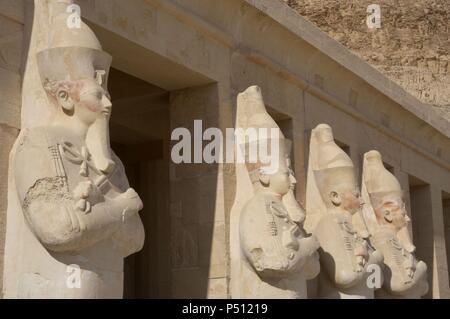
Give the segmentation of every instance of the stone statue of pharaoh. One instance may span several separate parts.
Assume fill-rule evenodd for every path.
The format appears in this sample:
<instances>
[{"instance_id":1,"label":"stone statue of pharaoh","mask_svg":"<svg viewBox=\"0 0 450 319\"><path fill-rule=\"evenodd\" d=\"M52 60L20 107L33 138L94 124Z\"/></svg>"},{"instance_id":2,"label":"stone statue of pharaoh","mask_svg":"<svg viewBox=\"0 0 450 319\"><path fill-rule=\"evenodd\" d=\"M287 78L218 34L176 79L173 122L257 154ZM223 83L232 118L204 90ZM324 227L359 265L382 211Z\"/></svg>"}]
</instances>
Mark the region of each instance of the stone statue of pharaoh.
<instances>
[{"instance_id":1,"label":"stone statue of pharaoh","mask_svg":"<svg viewBox=\"0 0 450 319\"><path fill-rule=\"evenodd\" d=\"M259 139L255 142L259 148L264 144L273 151L274 142L279 144L279 152L276 156L278 164L274 170L269 170L269 165L265 164L258 160L252 162L246 159L246 165L253 185L254 195L246 204L241 212L239 228L240 241L245 271L241 280L243 298L280 298L284 299L297 298L307 298L307 292L306 281L317 276L320 270L317 250L319 246L317 239L313 236L306 237L302 224L300 207L294 198L288 198L287 202L290 206L290 211L288 211L283 198L292 191L296 184L296 180L290 167L289 154L289 144L276 124L266 111L263 103L250 119L247 127L274 129L279 132L279 139ZM248 90L246 94L256 94L262 101L260 90Z\"/></svg>"},{"instance_id":2,"label":"stone statue of pharaoh","mask_svg":"<svg viewBox=\"0 0 450 319\"><path fill-rule=\"evenodd\" d=\"M66 24L67 17L65 0L59 7L53 20L51 40L48 49L39 52L37 57L42 83L49 100L48 107L54 110L53 120L48 125L24 130L19 138L13 161L13 177L22 211L7 220L12 224L7 236L8 256L17 266L5 268L5 298L123 298L123 258L142 249L144 238L144 229L138 213L144 207L137 193L129 187L123 166L110 148L108 128L112 107L107 89L107 80L111 57L103 51L94 33L83 23L81 29L69 29ZM21 243L19 247L12 248L15 241ZM23 213L23 219L17 216Z\"/></svg>"},{"instance_id":3,"label":"stone statue of pharaoh","mask_svg":"<svg viewBox=\"0 0 450 319\"><path fill-rule=\"evenodd\" d=\"M382 289L376 291L376 298L419 298L428 292L427 273L427 265L422 261L417 261L414 255L415 247L408 242L405 243L399 235L400 231L405 228L410 221L406 211L401 187L396 177L384 167L380 152L372 151L364 154L364 161L362 191L363 196L367 202L363 211L364 220L371 235L370 240L371 245L384 256L385 278Z\"/></svg>"},{"instance_id":4,"label":"stone statue of pharaoh","mask_svg":"<svg viewBox=\"0 0 450 319\"><path fill-rule=\"evenodd\" d=\"M308 185L307 200L323 200L323 209L316 212L317 223L311 232L319 239L321 247L320 252L321 266L323 270L319 279L318 295L322 298L373 298L373 290L367 286L366 281L368 274L366 270L369 264L379 264L383 261L380 253L370 251L366 240L361 237L353 224L353 215L360 213L361 206L363 205L357 183L353 163L347 154L335 143L331 127L323 124L314 129L311 136L308 184L314 183L314 187ZM316 189L320 196L312 196L311 189ZM307 211L307 217L311 212Z\"/></svg>"}]
</instances>

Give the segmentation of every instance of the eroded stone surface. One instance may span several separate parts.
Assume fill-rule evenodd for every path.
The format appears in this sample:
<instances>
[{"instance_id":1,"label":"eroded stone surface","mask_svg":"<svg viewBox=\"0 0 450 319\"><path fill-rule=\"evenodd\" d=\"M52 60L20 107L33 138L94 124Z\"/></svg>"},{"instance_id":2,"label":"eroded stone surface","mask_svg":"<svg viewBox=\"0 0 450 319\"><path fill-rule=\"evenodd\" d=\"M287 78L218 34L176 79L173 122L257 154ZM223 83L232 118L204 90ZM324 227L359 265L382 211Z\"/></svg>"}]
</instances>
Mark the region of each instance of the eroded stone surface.
<instances>
[{"instance_id":1,"label":"eroded stone surface","mask_svg":"<svg viewBox=\"0 0 450 319\"><path fill-rule=\"evenodd\" d=\"M142 202L137 193L129 187L122 163L110 150L108 126L112 107L107 90L107 79L111 57L103 51L96 37L86 24L82 24L81 29L70 29L66 23L68 16L66 9L73 1L50 1L47 10L51 12L49 45L37 53L37 64L43 87L48 99L47 107L52 110L52 120L45 125L23 129L12 152L7 231L5 255L4 294L6 298L121 298L123 291L123 258L143 248L144 230L138 213L142 208ZM41 24L33 26L38 33Z\"/></svg>"},{"instance_id":2,"label":"eroded stone surface","mask_svg":"<svg viewBox=\"0 0 450 319\"><path fill-rule=\"evenodd\" d=\"M236 298L307 298L306 281L317 276L320 268L317 251L319 244L315 236L306 236L303 226L304 212L293 195L296 181L290 166L290 145L275 122L266 111L260 88L254 85L238 95L238 112L242 115L247 113L245 129L273 129L279 132L279 138L265 138L258 135L257 140L246 139L244 144L237 143L238 148L249 150L252 143L256 143L259 150L264 143L269 143L273 153L275 143L279 143L279 149L275 159L278 163L274 171L268 171L268 163L264 164L260 158L256 162L252 161L248 150L245 154L246 173L252 185L250 189L238 182L237 193L246 193L251 195L242 208L238 220L238 233L240 254L232 257L240 260L231 262L240 266L234 280L239 281Z\"/></svg>"},{"instance_id":3,"label":"eroded stone surface","mask_svg":"<svg viewBox=\"0 0 450 319\"><path fill-rule=\"evenodd\" d=\"M367 286L367 267L373 264L380 264L383 256L377 251L369 249L368 243L363 237L365 232L362 228L363 224L356 222L361 219L361 202L354 166L349 156L335 143L331 127L322 123L312 131L311 137L307 187L307 221L308 229L318 238L321 246L320 257L322 270L320 277L318 295L322 298L374 298L373 288Z\"/></svg>"},{"instance_id":4,"label":"eroded stone surface","mask_svg":"<svg viewBox=\"0 0 450 319\"><path fill-rule=\"evenodd\" d=\"M384 258L385 273L383 288L376 292L379 298L420 298L428 292L427 267L425 263L416 259L414 255L415 249L409 237L405 237L406 232L402 232L407 226L410 221L405 208L401 186L397 180L383 165L381 154L375 150L364 154L362 192L365 203L363 210L364 221L371 234L370 239L372 246L382 253Z\"/></svg>"}]
</instances>

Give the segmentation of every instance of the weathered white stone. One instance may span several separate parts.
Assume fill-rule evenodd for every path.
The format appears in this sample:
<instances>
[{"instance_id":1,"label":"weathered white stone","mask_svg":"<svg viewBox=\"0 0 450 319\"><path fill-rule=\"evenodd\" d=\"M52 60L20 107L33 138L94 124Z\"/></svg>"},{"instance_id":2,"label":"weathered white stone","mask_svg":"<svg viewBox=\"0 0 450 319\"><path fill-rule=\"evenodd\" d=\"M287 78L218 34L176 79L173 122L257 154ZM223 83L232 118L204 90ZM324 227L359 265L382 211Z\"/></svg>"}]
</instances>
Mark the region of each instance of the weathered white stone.
<instances>
[{"instance_id":1,"label":"weathered white stone","mask_svg":"<svg viewBox=\"0 0 450 319\"><path fill-rule=\"evenodd\" d=\"M66 8L73 1L50 1L47 9L50 14L50 32L47 47L37 52L37 63L42 85L47 96L47 106L51 111L51 120L44 125L26 127L21 133L12 151L10 166L9 200L4 273L4 298L121 298L123 291L123 258L143 248L144 230L138 213L143 206L138 194L129 187L122 163L110 150L108 126L112 107L107 89L107 79L111 57L103 51L99 42L87 25L83 24L81 29L68 29ZM35 24L33 32L38 32L39 25ZM24 91L24 96L30 92Z\"/></svg>"},{"instance_id":2,"label":"weathered white stone","mask_svg":"<svg viewBox=\"0 0 450 319\"><path fill-rule=\"evenodd\" d=\"M353 164L350 158L334 141L333 133L330 126L323 124L316 127L312 132L311 137L307 187L307 212L306 223L309 229L319 240L321 248L321 254L320 258L322 270L319 283L319 298L373 298L373 289L368 287L366 280L368 276L367 267L372 264L379 264L383 261L381 254L376 251L370 251L367 241L360 235L365 233L361 223L357 222L362 202L360 197Z\"/></svg>"},{"instance_id":3,"label":"weathered white stone","mask_svg":"<svg viewBox=\"0 0 450 319\"><path fill-rule=\"evenodd\" d=\"M78 0L83 16L89 20L105 49L114 56L116 69L170 91L170 116L137 111L148 109L151 103L146 96L138 106L124 98L119 116L114 102L116 142L121 143L132 134L151 136L155 131L154 125L189 128L194 119L203 119L206 127L233 127L243 116L235 114L234 93L243 90L251 83L256 83L263 88L268 110L284 131L294 138L295 173L300 185L297 196L309 206L324 204L319 192L316 200L305 201L306 135L319 123L330 123L338 141L347 146L355 168L359 170L359 159L363 153L373 149L380 150L386 162L403 175L402 187L406 191L411 188L411 203L414 220L413 233L418 255L430 266L430 289L434 298L445 298L449 296L447 257L444 228L448 236L448 211L442 212L442 202L448 202L450 170L449 124L436 116L421 104L402 93L402 89L389 81L280 2L269 0L210 1L118 0ZM159 197L151 191L141 190L142 194L158 203L145 224L158 229L157 244L148 245L146 252L137 258L139 267L130 266L126 284L132 288L140 286L155 296L163 293L150 277L161 276L164 287L173 287L172 297L228 297L236 282L240 285L240 274L234 275L233 263L241 261L239 237L235 232L243 206L253 195L253 188L245 166L185 165L172 164L170 168L172 180L169 185L157 182L146 174L139 176L138 187L147 187L147 181L162 191L170 187L170 197ZM27 63L24 78L19 76L21 26L17 18L25 12L25 25L29 26L33 7L22 8L23 1L0 0L0 36L5 39L0 64L8 73L0 74L1 108L0 121L18 132L20 124L17 120L22 105L22 128L47 126L52 114L37 71L37 52L47 49L49 30L46 8L48 1L25 1L37 8L34 21L41 28L34 28L30 43L25 31L23 47ZM132 81L119 90L115 87L111 93L116 96L132 95L136 88ZM174 263L152 259L155 250L165 255L172 254ZM0 152L4 157L11 149L9 138L0 140ZM282 200L287 211L296 206L289 192ZM161 131L151 137L166 138L170 133ZM17 201L13 192L8 204L13 207ZM162 216L171 223L153 223ZM29 281L46 282L33 276L29 276ZM20 99L20 82L23 86L23 104ZM359 230L356 213L352 225ZM308 208L307 224L313 219ZM238 179L239 189L237 193L234 178ZM415 179L425 186L415 187ZM236 193L236 206L230 212ZM239 256L235 258L235 239ZM231 277L228 267L231 262ZM170 207L171 214L165 214Z\"/></svg>"},{"instance_id":4,"label":"weathered white stone","mask_svg":"<svg viewBox=\"0 0 450 319\"><path fill-rule=\"evenodd\" d=\"M246 171L238 175L250 180L252 186L242 180L237 183L237 197L239 201L242 194L246 194L250 197L244 202L236 202L233 210L240 208L239 220L234 216L237 228L232 234L238 238L239 252L232 256L232 267L239 267L233 271L235 289L233 298L307 298L306 281L317 276L320 269L317 250L319 246L316 238L305 234L303 227L304 213L293 194L296 181L290 166L289 155L290 157L289 145L275 122L266 111L260 88L254 85L238 96L238 113L242 115L247 114L245 129L252 128L278 129L280 135L279 139L270 139L271 153L275 150L273 143L279 143L278 166L275 172L266 172L268 164L263 164L260 157L254 164L246 153ZM263 143L267 142L266 138L258 136L257 144L259 149ZM236 238L233 238L235 246L237 243ZM237 147L244 146L237 143ZM252 143L247 140L245 144ZM243 203L244 207L238 207Z\"/></svg>"}]
</instances>

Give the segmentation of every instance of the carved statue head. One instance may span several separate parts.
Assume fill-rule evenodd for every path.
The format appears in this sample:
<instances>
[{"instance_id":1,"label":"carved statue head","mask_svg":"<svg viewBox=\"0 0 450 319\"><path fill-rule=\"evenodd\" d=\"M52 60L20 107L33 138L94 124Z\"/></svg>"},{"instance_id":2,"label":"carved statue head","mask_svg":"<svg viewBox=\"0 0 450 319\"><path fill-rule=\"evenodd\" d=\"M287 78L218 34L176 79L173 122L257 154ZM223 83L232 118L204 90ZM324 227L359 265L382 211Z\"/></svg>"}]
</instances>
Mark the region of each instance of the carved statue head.
<instances>
[{"instance_id":1,"label":"carved statue head","mask_svg":"<svg viewBox=\"0 0 450 319\"><path fill-rule=\"evenodd\" d=\"M321 124L316 127L315 132L316 137L320 144L321 143L329 143L334 142L334 138L332 129L329 125L325 124Z\"/></svg>"},{"instance_id":2,"label":"carved statue head","mask_svg":"<svg viewBox=\"0 0 450 319\"><path fill-rule=\"evenodd\" d=\"M253 185L259 189L265 189L282 196L289 192L292 186L296 181L289 166L289 158L291 143L284 136L277 124L268 113L265 106L261 90L258 86L251 86L243 92L238 95L238 104L246 106L240 110L245 112L247 120L244 124L247 133L252 129L255 135L248 134L242 140L244 143L240 146L245 155L245 163ZM265 160L271 160L268 162L263 160L261 154L265 154Z\"/></svg>"},{"instance_id":3,"label":"carved statue head","mask_svg":"<svg viewBox=\"0 0 450 319\"><path fill-rule=\"evenodd\" d=\"M48 82L43 86L50 100L56 107L58 112L62 113L74 120L78 121L89 127L94 124L97 120L110 117L112 105L109 94L95 79L84 79L73 81L67 80Z\"/></svg>"},{"instance_id":4,"label":"carved statue head","mask_svg":"<svg viewBox=\"0 0 450 319\"><path fill-rule=\"evenodd\" d=\"M279 145L278 163L275 171L272 171L272 166L262 162L260 159L255 162L249 161L247 156L246 165L252 182L256 187L265 189L282 196L288 193L291 188L297 183L291 169L288 164L289 160L287 156L290 144L291 143L283 138L276 140ZM264 144L272 146L273 140L259 140L257 142L259 145Z\"/></svg>"},{"instance_id":5,"label":"carved statue head","mask_svg":"<svg viewBox=\"0 0 450 319\"><path fill-rule=\"evenodd\" d=\"M38 66L43 86L50 102L55 107L55 118L63 119L64 123L73 122L86 133L86 143L96 165L98 169L106 173L112 170L114 164L111 158L109 140L109 121L111 114L112 106L107 89L108 75L112 59L110 55L103 51L99 42L92 30L85 24L81 23L80 28L71 27L67 22L69 14L65 11L72 1L57 2L53 8L56 12L53 19L49 47L37 53Z\"/></svg>"},{"instance_id":6,"label":"carved statue head","mask_svg":"<svg viewBox=\"0 0 450 319\"><path fill-rule=\"evenodd\" d=\"M358 212L363 204L356 179L354 167L352 162L348 155L335 143L331 127L328 125L322 124L315 128L314 131L316 142L316 153L314 157L313 169L318 189L327 208L340 208L352 214Z\"/></svg>"},{"instance_id":7,"label":"carved statue head","mask_svg":"<svg viewBox=\"0 0 450 319\"><path fill-rule=\"evenodd\" d=\"M403 200L403 193L400 185L396 177L385 168L383 164L382 158L380 153L376 151L372 151L365 154L364 159L364 175L365 185L379 225L386 225L398 231L407 225L410 220L407 214L404 201Z\"/></svg>"}]
</instances>

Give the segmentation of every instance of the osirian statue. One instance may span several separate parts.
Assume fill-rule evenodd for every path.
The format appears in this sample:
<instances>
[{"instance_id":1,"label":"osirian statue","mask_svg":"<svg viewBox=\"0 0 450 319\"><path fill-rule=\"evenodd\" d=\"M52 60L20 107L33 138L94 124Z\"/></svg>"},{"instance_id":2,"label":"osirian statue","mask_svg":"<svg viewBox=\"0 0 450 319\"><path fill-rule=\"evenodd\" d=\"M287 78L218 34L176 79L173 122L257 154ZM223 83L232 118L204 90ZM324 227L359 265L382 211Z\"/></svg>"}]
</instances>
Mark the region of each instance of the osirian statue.
<instances>
[{"instance_id":1,"label":"osirian statue","mask_svg":"<svg viewBox=\"0 0 450 319\"><path fill-rule=\"evenodd\" d=\"M306 222L307 230L313 233L318 239L320 243L320 259L322 271L319 277L317 297L324 298L374 298L374 289L366 284L369 273L366 268L372 264L382 264L382 257L379 252L370 250L368 243L361 235L361 231L356 228L353 222L355 215L361 213L362 202L353 164L349 156L335 143L332 130L330 126L322 124L312 130L308 173Z\"/></svg>"},{"instance_id":2,"label":"osirian statue","mask_svg":"<svg viewBox=\"0 0 450 319\"><path fill-rule=\"evenodd\" d=\"M45 125L22 130L11 157L12 173L10 187L16 191L10 194L10 203L8 213L4 294L6 298L123 298L123 259L140 250L144 241L144 229L138 213L144 207L137 193L129 186L122 163L111 150L108 129L112 106L107 89L108 74L112 57L104 52L96 36L86 24L82 23L80 28L69 28L66 22L69 15L66 10L71 1L52 1L50 34L47 48L37 53L37 61L42 86L48 98L48 106L53 112L52 120Z\"/></svg>"},{"instance_id":3,"label":"osirian statue","mask_svg":"<svg viewBox=\"0 0 450 319\"><path fill-rule=\"evenodd\" d=\"M415 248L408 238L402 237L400 232L405 229L410 221L406 211L402 190L397 178L385 168L380 153L372 150L364 155L362 194L366 204L363 210L364 221L371 235L370 240L371 245L384 256L385 278L382 289L376 291L376 298L419 298L427 293L428 289L427 274L427 265L422 261L418 261L414 255Z\"/></svg>"},{"instance_id":4,"label":"osirian statue","mask_svg":"<svg viewBox=\"0 0 450 319\"><path fill-rule=\"evenodd\" d=\"M314 236L307 236L303 228L304 212L295 198L293 193L296 181L290 166L290 143L286 140L278 126L266 111L260 88L255 86L249 88L238 96L238 108L249 108L251 110L245 129L256 129L256 133L262 128L268 130L267 137L259 136L252 140L248 138L245 143L246 157L246 166L252 185L252 195L241 211L239 222L239 233L242 263L242 272L239 278L241 293L241 298L307 298L307 292L306 281L317 276L320 269L317 250L320 245ZM249 155L252 144L259 150L267 145L268 150L274 152L276 143L278 147L278 153L271 155L278 165L266 164L259 158L252 162ZM277 137L273 137L269 130L275 130Z\"/></svg>"}]
</instances>

